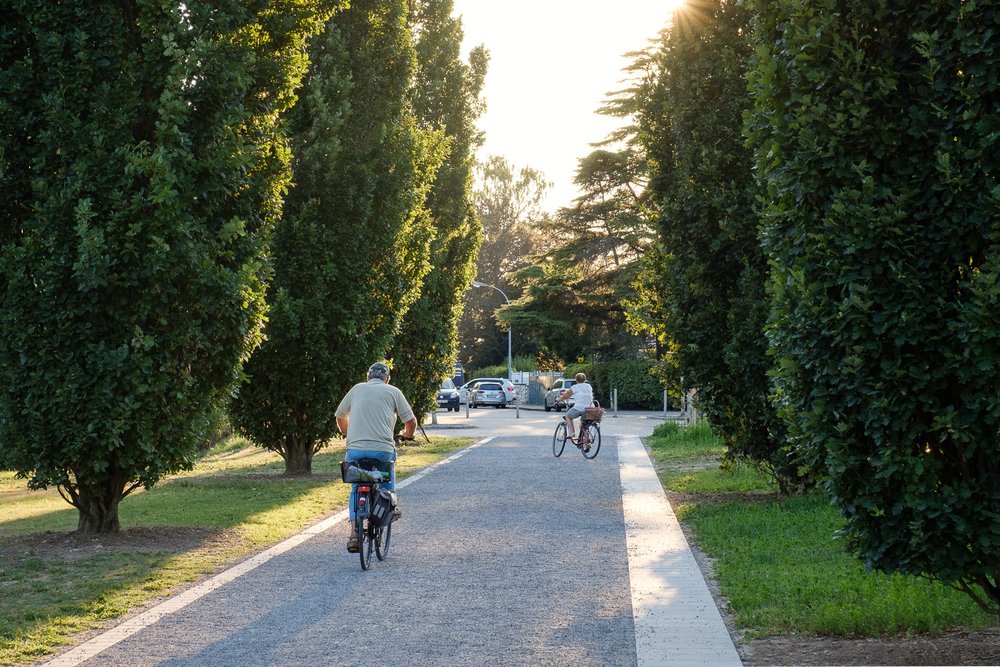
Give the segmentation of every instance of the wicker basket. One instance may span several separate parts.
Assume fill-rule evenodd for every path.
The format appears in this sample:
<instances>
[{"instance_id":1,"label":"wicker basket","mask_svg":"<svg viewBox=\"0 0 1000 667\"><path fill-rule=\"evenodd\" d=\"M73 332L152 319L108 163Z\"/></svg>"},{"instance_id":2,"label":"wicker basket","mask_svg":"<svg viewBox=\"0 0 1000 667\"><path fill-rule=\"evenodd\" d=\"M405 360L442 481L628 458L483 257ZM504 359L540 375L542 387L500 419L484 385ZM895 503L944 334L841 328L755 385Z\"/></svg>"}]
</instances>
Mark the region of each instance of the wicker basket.
<instances>
[{"instance_id":1,"label":"wicker basket","mask_svg":"<svg viewBox=\"0 0 1000 667\"><path fill-rule=\"evenodd\" d=\"M605 412L605 409L600 407L588 407L584 409L583 418L588 421L600 422Z\"/></svg>"}]
</instances>

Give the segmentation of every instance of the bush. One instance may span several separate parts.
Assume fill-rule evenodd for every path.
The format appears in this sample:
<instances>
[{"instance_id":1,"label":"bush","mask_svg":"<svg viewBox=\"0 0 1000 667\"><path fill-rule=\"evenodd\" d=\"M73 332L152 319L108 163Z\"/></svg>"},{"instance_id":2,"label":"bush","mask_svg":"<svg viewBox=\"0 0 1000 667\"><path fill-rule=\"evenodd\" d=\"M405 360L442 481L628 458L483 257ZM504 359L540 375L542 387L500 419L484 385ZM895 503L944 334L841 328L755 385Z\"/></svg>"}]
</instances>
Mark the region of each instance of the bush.
<instances>
[{"instance_id":1,"label":"bush","mask_svg":"<svg viewBox=\"0 0 1000 667\"><path fill-rule=\"evenodd\" d=\"M597 363L580 368L586 374L590 383L594 387L595 397L606 407L610 407L612 389L618 389L618 409L642 409L651 410L662 409L664 388L656 377L651 372L655 362L644 359L632 359ZM568 368L567 377L571 376Z\"/></svg>"}]
</instances>

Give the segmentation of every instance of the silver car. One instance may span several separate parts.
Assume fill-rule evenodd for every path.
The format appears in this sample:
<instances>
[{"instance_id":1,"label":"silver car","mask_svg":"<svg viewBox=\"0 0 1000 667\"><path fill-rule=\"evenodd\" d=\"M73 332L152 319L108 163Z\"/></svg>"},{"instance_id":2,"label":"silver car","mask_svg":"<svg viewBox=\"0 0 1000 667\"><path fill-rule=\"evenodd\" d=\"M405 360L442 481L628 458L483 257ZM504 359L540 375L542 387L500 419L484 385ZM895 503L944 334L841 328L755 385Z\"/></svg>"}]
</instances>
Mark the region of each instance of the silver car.
<instances>
[{"instance_id":1,"label":"silver car","mask_svg":"<svg viewBox=\"0 0 1000 667\"><path fill-rule=\"evenodd\" d=\"M475 408L486 405L492 405L497 408L506 407L507 403L504 387L500 383L494 382L476 382L469 389L469 408Z\"/></svg>"},{"instance_id":2,"label":"silver car","mask_svg":"<svg viewBox=\"0 0 1000 667\"><path fill-rule=\"evenodd\" d=\"M506 403L513 403L515 399L515 388L513 384L510 380L502 378L474 378L459 388L460 402L464 404L467 400L468 391L475 383L490 382L500 384L503 388L505 395Z\"/></svg>"},{"instance_id":3,"label":"silver car","mask_svg":"<svg viewBox=\"0 0 1000 667\"><path fill-rule=\"evenodd\" d=\"M546 412L553 410L559 411L570 408L574 405L574 400L571 396L567 401L560 401L559 397L561 393L572 386L576 383L575 379L566 378L562 378L556 380L550 389L544 394L544 408Z\"/></svg>"}]
</instances>

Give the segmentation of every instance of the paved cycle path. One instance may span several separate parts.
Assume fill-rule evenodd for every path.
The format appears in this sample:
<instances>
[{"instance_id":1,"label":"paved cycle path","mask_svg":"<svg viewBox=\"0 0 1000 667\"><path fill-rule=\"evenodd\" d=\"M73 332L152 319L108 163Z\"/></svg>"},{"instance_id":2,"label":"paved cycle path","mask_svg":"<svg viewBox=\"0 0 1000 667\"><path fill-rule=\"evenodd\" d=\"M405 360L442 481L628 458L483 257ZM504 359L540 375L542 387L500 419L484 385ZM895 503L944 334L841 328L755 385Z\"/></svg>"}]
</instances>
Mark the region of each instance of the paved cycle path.
<instances>
[{"instance_id":1,"label":"paved cycle path","mask_svg":"<svg viewBox=\"0 0 1000 667\"><path fill-rule=\"evenodd\" d=\"M606 436L598 458L588 461L571 447L558 460L551 455L551 437L515 435L489 438L399 485L404 516L394 527L389 557L363 573L357 555L346 553L347 522L340 514L267 557L243 565L245 573L207 582L182 608L146 611L146 621L130 629L114 630L54 660L51 664L116 665L574 665L739 664L738 657L637 437Z\"/></svg>"}]
</instances>

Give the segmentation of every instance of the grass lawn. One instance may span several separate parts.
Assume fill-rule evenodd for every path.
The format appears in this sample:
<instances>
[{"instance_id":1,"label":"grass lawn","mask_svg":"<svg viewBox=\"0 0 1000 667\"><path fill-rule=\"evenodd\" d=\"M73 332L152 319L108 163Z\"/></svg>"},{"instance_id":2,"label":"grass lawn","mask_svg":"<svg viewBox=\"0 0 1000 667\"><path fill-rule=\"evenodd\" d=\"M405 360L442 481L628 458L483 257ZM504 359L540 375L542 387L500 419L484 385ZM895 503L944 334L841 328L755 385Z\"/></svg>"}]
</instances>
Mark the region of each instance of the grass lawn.
<instances>
[{"instance_id":1,"label":"grass lawn","mask_svg":"<svg viewBox=\"0 0 1000 667\"><path fill-rule=\"evenodd\" d=\"M314 459L312 477L285 477L282 458L235 437L205 455L192 470L172 475L150 490L132 493L120 506L122 535L90 540L73 536L79 514L54 491L31 491L10 472L0 472L0 648L0 665L16 665L35 661L70 641L74 633L94 628L137 607L177 591L295 533L346 506L350 486L340 482L339 462L344 458L342 444L322 449ZM431 437L431 443L418 439L418 445L401 448L397 462L397 479L402 479L472 442L469 438Z\"/></svg>"},{"instance_id":2,"label":"grass lawn","mask_svg":"<svg viewBox=\"0 0 1000 667\"><path fill-rule=\"evenodd\" d=\"M913 633L939 634L958 627L977 629L997 626L997 619L980 610L968 597L944 585L920 578L866 572L861 562L847 552L835 534L843 525L839 514L820 493L784 499L778 498L769 479L745 466L723 471L717 463L725 448L704 423L685 429L672 424L661 426L647 442L665 488L675 494L675 510L680 520L692 530L698 546L712 558L722 592L728 599L736 622L753 636L788 634L869 637Z\"/></svg>"}]
</instances>

